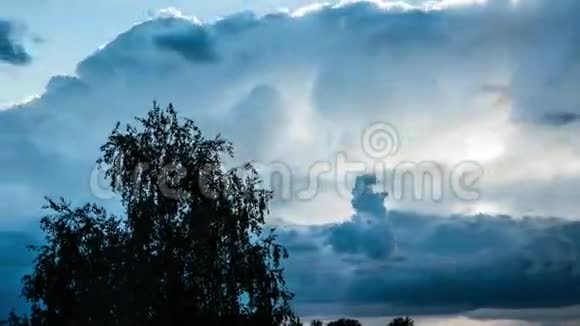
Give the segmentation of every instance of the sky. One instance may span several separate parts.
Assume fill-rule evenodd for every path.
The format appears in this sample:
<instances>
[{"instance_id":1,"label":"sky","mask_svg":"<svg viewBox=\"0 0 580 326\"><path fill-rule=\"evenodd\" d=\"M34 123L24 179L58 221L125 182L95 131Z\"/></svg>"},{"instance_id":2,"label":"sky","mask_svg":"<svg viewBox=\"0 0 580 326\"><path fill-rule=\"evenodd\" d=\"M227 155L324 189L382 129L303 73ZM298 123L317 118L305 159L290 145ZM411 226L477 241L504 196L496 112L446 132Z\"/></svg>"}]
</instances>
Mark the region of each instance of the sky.
<instances>
[{"instance_id":1,"label":"sky","mask_svg":"<svg viewBox=\"0 0 580 326\"><path fill-rule=\"evenodd\" d=\"M154 100L163 105L172 102L180 113L195 120L208 136L220 133L235 142L236 157L226 162L231 168L252 161L275 194L268 223L279 227L279 239L291 251L286 273L299 312L305 319L350 316L364 320L366 325L378 325L391 315L415 315L420 325L574 325L580 317L580 208L576 194L580 186L580 93L580 43L578 39L580 4L575 0L510 0L348 1L316 3L309 1L220 1L104 0L93 3L71 0L3 0L0 4L0 265L0 311L24 305L18 297L19 278L32 268L25 246L39 240L38 223L44 196L68 198L78 205L90 200L118 212L119 202L105 185L95 163L99 148L117 121L128 122L149 110Z\"/></svg>"},{"instance_id":2,"label":"sky","mask_svg":"<svg viewBox=\"0 0 580 326\"><path fill-rule=\"evenodd\" d=\"M174 7L205 21L212 21L218 17L242 11L250 10L259 13L265 13L284 8L293 8L308 4L308 1L298 0L234 0L206 1L171 0L114 0L98 1L90 5L81 0L14 0L4 0L0 5L3 19L12 21L17 25L18 33L24 34L24 42L28 43L28 50L35 59L29 65L15 69L9 66L0 66L0 82L3 86L0 90L0 105L17 103L40 94L48 81L54 75L74 73L76 64L123 31L138 23L154 17L160 9Z\"/></svg>"}]
</instances>

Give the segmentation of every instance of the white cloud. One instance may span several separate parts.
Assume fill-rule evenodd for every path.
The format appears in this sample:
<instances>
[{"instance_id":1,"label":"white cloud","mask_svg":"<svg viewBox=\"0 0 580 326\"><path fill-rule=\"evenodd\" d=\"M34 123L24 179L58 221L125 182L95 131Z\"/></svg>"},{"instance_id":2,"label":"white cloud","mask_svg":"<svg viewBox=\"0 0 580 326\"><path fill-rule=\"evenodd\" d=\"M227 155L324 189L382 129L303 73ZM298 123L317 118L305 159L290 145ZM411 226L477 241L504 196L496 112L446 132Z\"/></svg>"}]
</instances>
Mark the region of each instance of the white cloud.
<instances>
[{"instance_id":1,"label":"white cloud","mask_svg":"<svg viewBox=\"0 0 580 326\"><path fill-rule=\"evenodd\" d=\"M448 195L442 203L405 201L395 203L395 207L440 213L472 211L482 207L493 207L515 215L544 214L574 216L580 213L565 189L551 189L554 206L535 199L535 187L528 189L515 186L524 183L536 183L538 187L546 187L555 177L573 180L580 175L580 144L576 137L574 75L573 32L560 24L537 24L545 15L550 22L559 19L573 21L573 15L539 1L535 7L521 4L516 8L501 6L500 0L481 5L468 5L438 10L408 11L385 7L383 2L357 2L308 7L300 15L277 13L261 17L248 13L226 17L207 25L185 17L175 8L165 10L161 17L135 26L78 64L77 77L54 77L41 97L3 115L0 123L9 124L2 132L13 144L26 143L41 157L48 155L78 168L61 176L71 184L81 185L81 189L62 189L67 193L85 193L91 163L98 154L96 150L116 121L127 121L146 110L153 98L165 104L172 100L182 112L198 121L208 133L223 132L236 142L240 159L264 162L281 161L302 171L319 160L334 160L338 151L345 151L350 157L372 162L362 154L359 142L362 128L376 121L387 121L399 130L402 150L388 161L390 167L404 161L434 161L450 168L465 160L478 160L486 171L482 186L485 205L460 201ZM38 188L39 181L22 174L21 182L40 192L55 193L55 188ZM549 77L560 82L544 87ZM570 1L561 3L562 9L575 5ZM280 207L289 216L294 215L289 207ZM319 214L320 221L327 220L329 214ZM304 209L294 202L295 213ZM332 192L319 197L332 199ZM542 43L549 49L544 57ZM335 181L327 174L325 182Z\"/></svg>"}]
</instances>

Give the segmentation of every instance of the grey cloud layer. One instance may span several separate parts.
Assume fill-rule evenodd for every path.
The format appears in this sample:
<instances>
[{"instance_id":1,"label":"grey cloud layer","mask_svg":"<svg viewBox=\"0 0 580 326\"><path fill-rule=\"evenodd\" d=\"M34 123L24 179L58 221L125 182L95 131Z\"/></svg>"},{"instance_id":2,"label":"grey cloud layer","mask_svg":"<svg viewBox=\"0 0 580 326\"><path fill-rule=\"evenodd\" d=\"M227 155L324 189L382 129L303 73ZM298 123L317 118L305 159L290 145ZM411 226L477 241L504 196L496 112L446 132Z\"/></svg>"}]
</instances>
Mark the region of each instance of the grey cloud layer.
<instances>
[{"instance_id":1,"label":"grey cloud layer","mask_svg":"<svg viewBox=\"0 0 580 326\"><path fill-rule=\"evenodd\" d=\"M34 257L32 253L25 248L30 245L38 244L39 238L36 232L29 230L23 231L0 231L0 266L0 277L3 281L0 284L0 316L4 317L12 309L24 310L26 306L24 301L21 297L21 286L19 281L24 275L30 271Z\"/></svg>"},{"instance_id":2,"label":"grey cloud layer","mask_svg":"<svg viewBox=\"0 0 580 326\"><path fill-rule=\"evenodd\" d=\"M281 239L290 249L291 259L288 265L291 286L297 291L297 301L306 314L373 315L457 313L483 308L521 309L568 306L580 304L580 223L554 219L526 218L518 221L509 216L494 216L486 215L441 217L394 211L386 215L382 206L383 197L371 191L357 192L355 187L353 203L355 214L350 221L338 224L303 228L287 229L281 233Z\"/></svg>"}]
</instances>

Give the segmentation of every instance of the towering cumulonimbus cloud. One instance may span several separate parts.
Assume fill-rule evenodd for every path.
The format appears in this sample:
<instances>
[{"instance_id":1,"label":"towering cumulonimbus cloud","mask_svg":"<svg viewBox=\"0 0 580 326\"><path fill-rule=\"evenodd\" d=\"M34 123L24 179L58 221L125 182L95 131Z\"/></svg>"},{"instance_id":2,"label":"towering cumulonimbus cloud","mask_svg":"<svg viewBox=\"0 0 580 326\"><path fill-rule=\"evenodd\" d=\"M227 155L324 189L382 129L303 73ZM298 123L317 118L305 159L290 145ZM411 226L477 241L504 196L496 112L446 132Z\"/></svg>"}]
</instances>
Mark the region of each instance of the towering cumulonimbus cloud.
<instances>
[{"instance_id":1,"label":"towering cumulonimbus cloud","mask_svg":"<svg viewBox=\"0 0 580 326\"><path fill-rule=\"evenodd\" d=\"M433 160L449 169L463 160L475 160L494 173L486 175L482 202L495 213L572 215L578 213L567 200L567 188L578 184L578 142L576 138L576 72L574 2L523 1L515 2L506 0L457 4L441 2L417 6L379 2L356 1L287 13L274 13L259 17L249 13L237 14L206 24L174 12L137 25L78 64L76 76L56 76L48 83L44 95L0 114L3 148L26 148L27 163L41 161L50 172L39 178L34 175L42 170L6 160L4 171L18 177L19 184L4 194L28 216L41 204L26 202L25 198L40 198L44 194L86 193L89 175L100 144L117 121L128 121L147 110L155 98L161 103L173 102L182 113L195 119L208 134L222 133L235 141L240 159L268 163L279 160L302 171L317 160L333 160L339 150L360 155L360 130L370 123L385 120L398 128L403 148L393 162ZM400 205L429 212L467 212L470 208L450 197L436 206L406 201ZM540 204L537 199L546 182L565 179L571 184L551 190L552 201ZM571 164L560 170L551 166L563 161ZM65 169L58 178L61 182L46 181ZM343 202L341 215L348 212L348 203ZM526 190L512 185L530 183ZM545 155L535 150L539 147L548 149Z\"/></svg>"}]
</instances>

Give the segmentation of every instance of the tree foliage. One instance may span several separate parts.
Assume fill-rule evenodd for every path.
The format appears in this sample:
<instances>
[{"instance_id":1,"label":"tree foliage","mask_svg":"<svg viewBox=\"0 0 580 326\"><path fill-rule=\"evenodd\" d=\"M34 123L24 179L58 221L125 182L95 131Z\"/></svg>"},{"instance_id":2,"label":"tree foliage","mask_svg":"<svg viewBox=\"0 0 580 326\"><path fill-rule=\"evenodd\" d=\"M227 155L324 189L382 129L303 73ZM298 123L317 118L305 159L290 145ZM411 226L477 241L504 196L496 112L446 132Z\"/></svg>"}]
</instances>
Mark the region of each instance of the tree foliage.
<instances>
[{"instance_id":1,"label":"tree foliage","mask_svg":"<svg viewBox=\"0 0 580 326\"><path fill-rule=\"evenodd\" d=\"M351 319L347 319L343 318L329 323L327 326L361 326L361 324L359 321Z\"/></svg>"},{"instance_id":2,"label":"tree foliage","mask_svg":"<svg viewBox=\"0 0 580 326\"><path fill-rule=\"evenodd\" d=\"M137 118L137 126L116 127L101 150L103 154L99 162L114 191L119 195L124 208L124 215L120 217L109 215L103 208L90 204L75 209L65 201L48 201L47 208L52 212L41 220L41 226L46 236L45 245L32 248L38 252L34 272L24 278L23 294L32 305L32 319L37 326L99 325L277 325L298 323L290 305L292 296L284 284L282 262L287 256L285 249L277 244L273 232L264 230L264 220L272 193L259 188L259 178L251 166L227 171L222 166L223 157L233 153L232 144L220 137L206 138L192 120L179 118L171 104L166 110L155 106L144 118Z\"/></svg>"},{"instance_id":3,"label":"tree foliage","mask_svg":"<svg viewBox=\"0 0 580 326\"><path fill-rule=\"evenodd\" d=\"M412 326L414 325L414 321L411 318L407 317L403 318L399 317L400 318L396 318L387 325L390 326Z\"/></svg>"}]
</instances>

